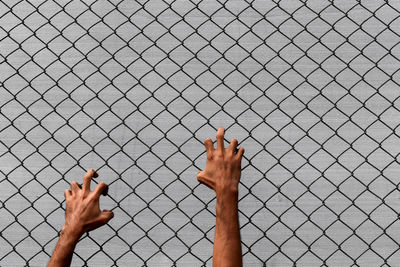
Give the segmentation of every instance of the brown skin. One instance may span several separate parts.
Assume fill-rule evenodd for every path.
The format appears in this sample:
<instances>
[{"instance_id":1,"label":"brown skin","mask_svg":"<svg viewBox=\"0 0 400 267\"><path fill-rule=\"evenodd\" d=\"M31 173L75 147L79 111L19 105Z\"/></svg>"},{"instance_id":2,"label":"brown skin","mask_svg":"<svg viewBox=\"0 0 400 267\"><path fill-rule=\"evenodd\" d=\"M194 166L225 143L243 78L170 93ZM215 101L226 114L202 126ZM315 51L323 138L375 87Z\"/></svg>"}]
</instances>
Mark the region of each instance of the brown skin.
<instances>
[{"instance_id":1,"label":"brown skin","mask_svg":"<svg viewBox=\"0 0 400 267\"><path fill-rule=\"evenodd\" d=\"M213 189L216 193L217 202L216 207L216 221L213 256L213 267L242 267L242 259L238 214L238 187L241 174L241 162L244 151L242 147L236 152L238 141L232 138L230 145L224 149L224 128L219 128L216 136L217 142L217 149L215 149L210 138L206 139L204 143L206 148L207 156L206 168L198 173L198 181Z\"/></svg>"},{"instance_id":2,"label":"brown skin","mask_svg":"<svg viewBox=\"0 0 400 267\"><path fill-rule=\"evenodd\" d=\"M65 222L55 249L47 267L61 267L70 266L74 249L80 238L84 233L95 229L107 223L114 216L113 212L106 210L101 211L99 207L99 199L102 192L107 186L101 181L92 192L90 188L91 179L98 176L92 168L84 175L82 189L77 182L70 182L71 191L67 189L64 193L66 200Z\"/></svg>"}]
</instances>

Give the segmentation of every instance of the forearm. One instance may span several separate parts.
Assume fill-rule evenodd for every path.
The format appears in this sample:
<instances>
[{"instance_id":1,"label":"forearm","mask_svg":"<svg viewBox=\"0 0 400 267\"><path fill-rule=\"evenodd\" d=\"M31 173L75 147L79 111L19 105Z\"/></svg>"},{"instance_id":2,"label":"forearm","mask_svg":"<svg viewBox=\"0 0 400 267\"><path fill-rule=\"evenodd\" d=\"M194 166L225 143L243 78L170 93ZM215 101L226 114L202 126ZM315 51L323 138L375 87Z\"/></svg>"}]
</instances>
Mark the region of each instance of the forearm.
<instances>
[{"instance_id":1,"label":"forearm","mask_svg":"<svg viewBox=\"0 0 400 267\"><path fill-rule=\"evenodd\" d=\"M47 266L48 267L63 267L70 266L73 254L75 247L79 240L80 235L72 230L64 227L61 232L60 236L52 256Z\"/></svg>"},{"instance_id":2,"label":"forearm","mask_svg":"<svg viewBox=\"0 0 400 267\"><path fill-rule=\"evenodd\" d=\"M242 258L239 227L238 214L238 193L233 193L217 196L216 219L215 237L214 241L213 262L213 267L238 267L242 266Z\"/></svg>"}]
</instances>

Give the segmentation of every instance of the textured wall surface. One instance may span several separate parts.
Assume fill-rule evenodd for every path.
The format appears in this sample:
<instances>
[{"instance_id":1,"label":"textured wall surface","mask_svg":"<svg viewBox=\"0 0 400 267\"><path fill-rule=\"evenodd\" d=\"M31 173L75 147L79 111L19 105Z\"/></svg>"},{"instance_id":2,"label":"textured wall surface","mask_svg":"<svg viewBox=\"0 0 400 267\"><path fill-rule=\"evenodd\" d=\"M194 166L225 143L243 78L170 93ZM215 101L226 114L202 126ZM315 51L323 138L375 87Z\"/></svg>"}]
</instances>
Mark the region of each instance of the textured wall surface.
<instances>
[{"instance_id":1,"label":"textured wall surface","mask_svg":"<svg viewBox=\"0 0 400 267\"><path fill-rule=\"evenodd\" d=\"M170 0L24 1L4 0L0 5L0 266L43 266L49 259L64 221L64 191L72 180L80 180L87 169L95 168L101 176L97 179L109 183L109 195L101 200L102 208L112 209L116 215L109 224L83 237L73 258L73 266L211 266L215 213L214 192L197 183L196 174L205 164L204 138L215 137L217 127L226 127L226 141L236 137L246 150L240 189L240 219L244 266L399 266L400 223L398 217L400 206L399 128L400 120L399 104L400 6L399 1L311 0L238 0L220 1Z\"/></svg>"}]
</instances>

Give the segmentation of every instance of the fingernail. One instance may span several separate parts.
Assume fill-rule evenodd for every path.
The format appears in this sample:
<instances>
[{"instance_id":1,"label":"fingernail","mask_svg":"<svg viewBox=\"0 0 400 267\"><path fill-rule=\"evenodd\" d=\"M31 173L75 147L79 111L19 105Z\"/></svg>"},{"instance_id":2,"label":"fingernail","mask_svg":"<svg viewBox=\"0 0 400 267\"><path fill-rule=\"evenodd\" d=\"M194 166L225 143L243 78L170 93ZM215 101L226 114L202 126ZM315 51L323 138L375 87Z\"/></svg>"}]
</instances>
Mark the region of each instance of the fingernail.
<instances>
[{"instance_id":1,"label":"fingernail","mask_svg":"<svg viewBox=\"0 0 400 267\"><path fill-rule=\"evenodd\" d=\"M95 170L93 176L95 178L99 177L98 176L98 174Z\"/></svg>"},{"instance_id":2,"label":"fingernail","mask_svg":"<svg viewBox=\"0 0 400 267\"><path fill-rule=\"evenodd\" d=\"M103 196L107 196L108 192L108 185L103 189L102 194Z\"/></svg>"}]
</instances>

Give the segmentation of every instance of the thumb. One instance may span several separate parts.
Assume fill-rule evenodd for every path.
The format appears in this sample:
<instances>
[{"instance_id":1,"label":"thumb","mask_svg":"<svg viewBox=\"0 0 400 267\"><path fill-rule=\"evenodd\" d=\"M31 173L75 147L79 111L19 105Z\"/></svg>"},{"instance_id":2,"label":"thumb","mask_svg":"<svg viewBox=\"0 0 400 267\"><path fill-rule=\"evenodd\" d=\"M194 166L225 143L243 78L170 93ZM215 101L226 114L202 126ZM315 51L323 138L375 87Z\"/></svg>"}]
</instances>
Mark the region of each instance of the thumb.
<instances>
[{"instance_id":1,"label":"thumb","mask_svg":"<svg viewBox=\"0 0 400 267\"><path fill-rule=\"evenodd\" d=\"M101 219L104 224L105 224L109 221L114 217L114 213L111 211L107 210L103 210L101 214Z\"/></svg>"},{"instance_id":2,"label":"thumb","mask_svg":"<svg viewBox=\"0 0 400 267\"><path fill-rule=\"evenodd\" d=\"M197 175L197 178L200 182L200 177L204 176L204 171L199 171Z\"/></svg>"},{"instance_id":3,"label":"thumb","mask_svg":"<svg viewBox=\"0 0 400 267\"><path fill-rule=\"evenodd\" d=\"M198 173L197 178L199 182L214 190L215 186L215 182L207 176L204 175L204 171L203 173L202 171Z\"/></svg>"},{"instance_id":4,"label":"thumb","mask_svg":"<svg viewBox=\"0 0 400 267\"><path fill-rule=\"evenodd\" d=\"M204 171L199 171L197 175L197 180L201 183L205 184L206 183L206 179L205 176L206 178Z\"/></svg>"}]
</instances>

